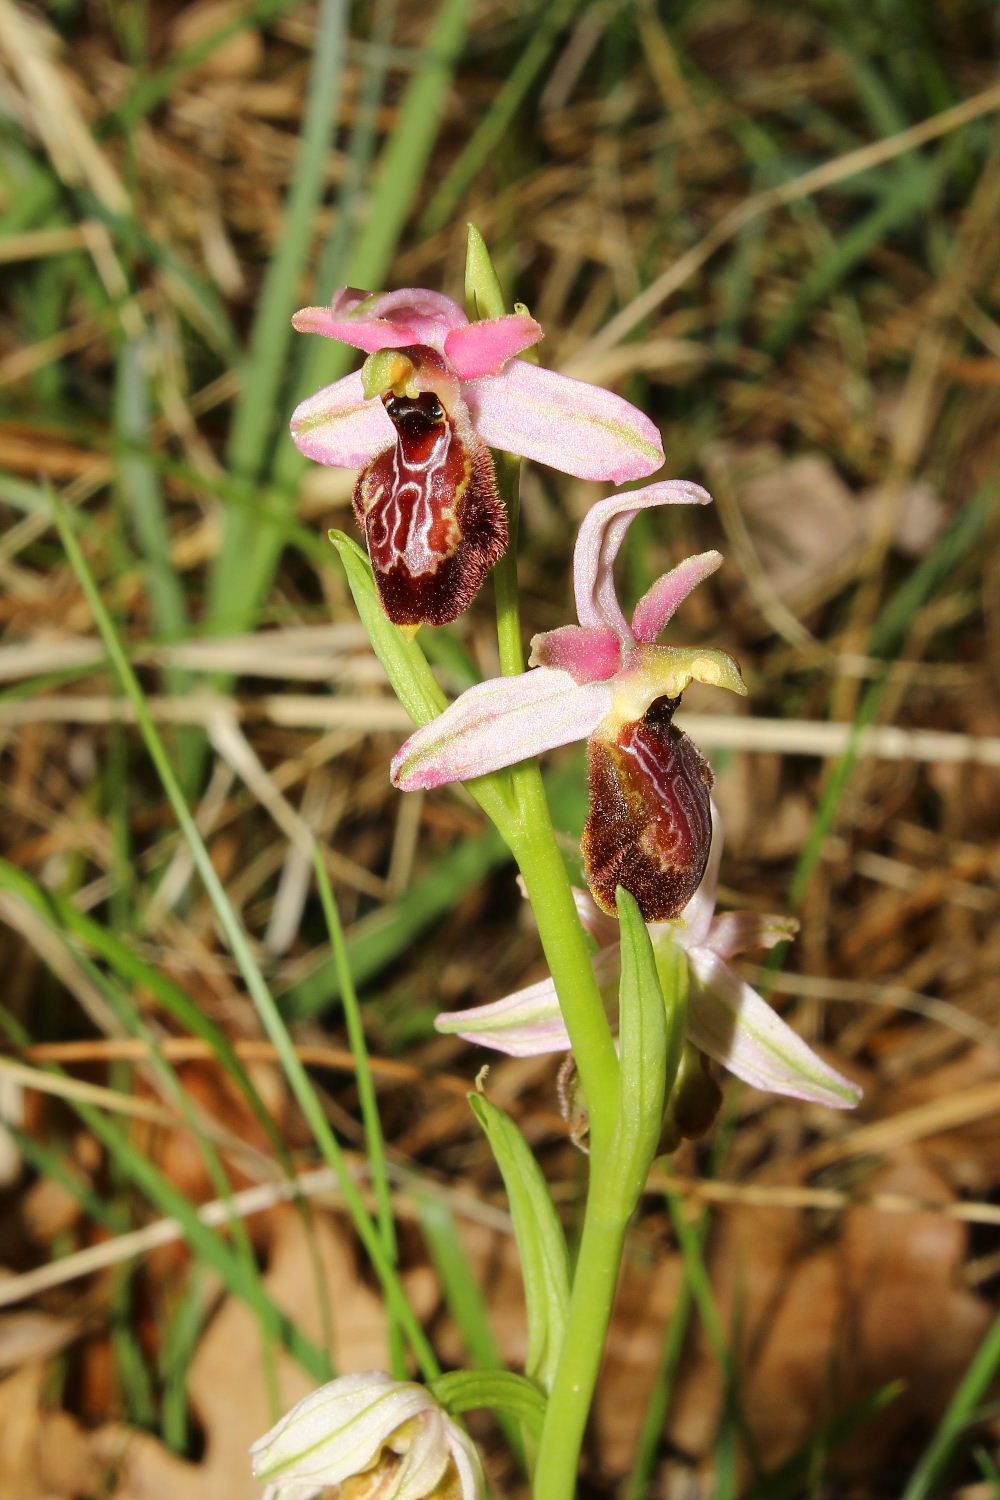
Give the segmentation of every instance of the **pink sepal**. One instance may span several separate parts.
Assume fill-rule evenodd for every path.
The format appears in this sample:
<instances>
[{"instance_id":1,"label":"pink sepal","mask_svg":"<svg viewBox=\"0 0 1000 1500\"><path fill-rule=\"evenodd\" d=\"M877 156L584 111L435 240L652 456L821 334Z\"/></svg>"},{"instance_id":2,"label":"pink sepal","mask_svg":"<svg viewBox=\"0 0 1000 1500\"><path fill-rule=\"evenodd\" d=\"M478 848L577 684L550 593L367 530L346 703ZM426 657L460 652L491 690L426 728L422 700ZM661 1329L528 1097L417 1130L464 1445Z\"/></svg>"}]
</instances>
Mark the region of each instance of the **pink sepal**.
<instances>
[{"instance_id":1,"label":"pink sepal","mask_svg":"<svg viewBox=\"0 0 1000 1500\"><path fill-rule=\"evenodd\" d=\"M749 1084L760 1089L835 1108L852 1108L860 1101L861 1089L822 1060L772 1009L769 1004L714 953L704 947L688 950L692 984L688 1015L688 1035L693 1044Z\"/></svg>"},{"instance_id":2,"label":"pink sepal","mask_svg":"<svg viewBox=\"0 0 1000 1500\"><path fill-rule=\"evenodd\" d=\"M440 293L418 288L406 288L378 295L347 287L338 289L329 308L313 307L302 309L293 316L293 325L298 331L319 333L371 353L382 349L421 345L428 346L443 354L445 341L451 330L467 324L466 314L456 302Z\"/></svg>"},{"instance_id":3,"label":"pink sepal","mask_svg":"<svg viewBox=\"0 0 1000 1500\"><path fill-rule=\"evenodd\" d=\"M489 680L469 688L439 716L413 734L396 754L389 769L393 784L404 790L432 788L452 781L464 781L513 764L560 745L586 738L610 709L613 688L604 682L579 686L568 673L540 666L520 675Z\"/></svg>"},{"instance_id":4,"label":"pink sepal","mask_svg":"<svg viewBox=\"0 0 1000 1500\"><path fill-rule=\"evenodd\" d=\"M495 1002L463 1011L439 1014L433 1022L437 1031L447 1034L456 1034L466 1040L515 1057L528 1057L569 1050L570 1039L562 1018L553 981L547 978Z\"/></svg>"},{"instance_id":5,"label":"pink sepal","mask_svg":"<svg viewBox=\"0 0 1000 1500\"><path fill-rule=\"evenodd\" d=\"M477 322L452 329L445 337L444 353L453 370L463 381L496 375L506 362L540 341L544 335L541 326L527 314L514 314Z\"/></svg>"},{"instance_id":6,"label":"pink sepal","mask_svg":"<svg viewBox=\"0 0 1000 1500\"><path fill-rule=\"evenodd\" d=\"M692 590L721 566L723 559L722 554L715 550L691 556L656 581L637 603L632 618L632 633L639 642L650 643L655 641L680 605Z\"/></svg>"},{"instance_id":7,"label":"pink sepal","mask_svg":"<svg viewBox=\"0 0 1000 1500\"><path fill-rule=\"evenodd\" d=\"M587 629L579 626L569 625L536 635L531 639L530 667L543 666L567 671L578 684L609 680L620 670L622 662L622 642L616 633L608 627Z\"/></svg>"},{"instance_id":8,"label":"pink sepal","mask_svg":"<svg viewBox=\"0 0 1000 1500\"><path fill-rule=\"evenodd\" d=\"M581 526L574 551L574 590L580 624L588 627L609 626L625 639L632 640L632 632L623 615L615 592L614 563L631 522L640 511L666 504L708 504L712 497L701 487L688 481L670 480L611 496L592 505Z\"/></svg>"},{"instance_id":9,"label":"pink sepal","mask_svg":"<svg viewBox=\"0 0 1000 1500\"><path fill-rule=\"evenodd\" d=\"M337 381L304 400L293 412L290 427L296 446L307 456L323 464L353 468L368 464L376 455L394 443L395 431L379 399L365 400L361 372L355 372Z\"/></svg>"},{"instance_id":10,"label":"pink sepal","mask_svg":"<svg viewBox=\"0 0 1000 1500\"><path fill-rule=\"evenodd\" d=\"M715 917L711 924L706 945L721 958L726 959L756 949L771 949L778 943L795 937L799 924L795 918L746 912L728 912Z\"/></svg>"},{"instance_id":11,"label":"pink sepal","mask_svg":"<svg viewBox=\"0 0 1000 1500\"><path fill-rule=\"evenodd\" d=\"M663 464L663 450L658 431L645 415L616 394L523 361L513 361L497 375L468 382L463 392L471 410L477 433L489 446L518 454L583 479L622 481L644 477Z\"/></svg>"}]
</instances>

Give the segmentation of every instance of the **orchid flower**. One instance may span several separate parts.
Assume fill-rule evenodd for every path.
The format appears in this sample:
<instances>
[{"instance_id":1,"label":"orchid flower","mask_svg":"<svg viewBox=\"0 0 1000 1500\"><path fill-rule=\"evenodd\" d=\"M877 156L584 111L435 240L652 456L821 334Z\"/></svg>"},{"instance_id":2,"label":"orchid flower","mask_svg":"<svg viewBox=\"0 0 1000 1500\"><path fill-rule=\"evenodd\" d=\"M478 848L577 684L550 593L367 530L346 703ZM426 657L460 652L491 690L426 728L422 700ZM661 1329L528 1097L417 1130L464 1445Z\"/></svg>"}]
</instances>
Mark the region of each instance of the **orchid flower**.
<instances>
[{"instance_id":1,"label":"orchid flower","mask_svg":"<svg viewBox=\"0 0 1000 1500\"><path fill-rule=\"evenodd\" d=\"M735 955L756 947L768 948L795 934L796 920L747 912L715 914L716 896L723 841L721 822L713 805L711 852L703 881L676 921L647 923L655 958L676 947L686 954L689 977L687 1040L741 1079L759 1089L837 1108L851 1108L860 1100L861 1090L822 1060L773 1010L764 998L736 973L728 961ZM570 1050L570 1042L551 977L487 1005L438 1015L435 1029L511 1055L523 1057ZM599 909L586 892L574 892L581 920L599 947L592 961L598 982L606 996L616 995L620 970L618 923Z\"/></svg>"},{"instance_id":2,"label":"orchid flower","mask_svg":"<svg viewBox=\"0 0 1000 1500\"><path fill-rule=\"evenodd\" d=\"M468 1436L451 1420L425 1388L415 1383L397 1381L381 1370L341 1376L305 1397L250 1449L254 1477L268 1481L263 1500L313 1500L331 1487L357 1500L482 1500L485 1486L479 1455Z\"/></svg>"},{"instance_id":3,"label":"orchid flower","mask_svg":"<svg viewBox=\"0 0 1000 1500\"><path fill-rule=\"evenodd\" d=\"M376 295L345 286L337 291L329 308L309 307L293 316L294 327L342 341L368 353L362 370L340 379L299 404L291 419L292 438L305 455L327 465L363 468L354 492L355 513L365 533L380 598L390 619L399 625L441 624L456 618L466 607L507 545L507 518L497 488L489 446L531 458L578 477L614 481L645 477L664 461L659 434L649 419L619 396L517 358L544 336L540 325L524 312L470 323L459 305L444 294L412 288Z\"/></svg>"},{"instance_id":4,"label":"orchid flower","mask_svg":"<svg viewBox=\"0 0 1000 1500\"><path fill-rule=\"evenodd\" d=\"M587 737L591 806L582 841L588 881L599 906L614 915L617 884L632 892L647 922L674 918L697 889L706 867L711 837L710 770L693 744L670 722L683 690L695 680L746 693L737 665L721 651L658 646L656 639L690 591L722 564L716 550L690 557L655 582L635 607L630 625L625 619L615 591L614 563L631 521L640 511L668 503L708 503L711 497L695 483L668 481L612 496L592 506L581 527L574 551L574 586L579 623L534 636L528 672L475 685L405 742L391 764L392 781L403 790L432 787L485 774L563 744Z\"/></svg>"}]
</instances>

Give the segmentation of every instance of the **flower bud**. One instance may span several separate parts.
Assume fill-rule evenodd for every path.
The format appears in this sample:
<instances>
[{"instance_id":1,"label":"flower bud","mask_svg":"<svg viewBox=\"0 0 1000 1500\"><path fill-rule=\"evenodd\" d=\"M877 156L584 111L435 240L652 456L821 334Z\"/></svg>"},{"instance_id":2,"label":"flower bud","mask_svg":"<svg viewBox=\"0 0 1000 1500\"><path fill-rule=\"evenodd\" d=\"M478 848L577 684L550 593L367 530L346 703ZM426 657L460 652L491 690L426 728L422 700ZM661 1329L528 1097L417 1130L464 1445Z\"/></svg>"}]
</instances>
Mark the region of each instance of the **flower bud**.
<instances>
[{"instance_id":1,"label":"flower bud","mask_svg":"<svg viewBox=\"0 0 1000 1500\"><path fill-rule=\"evenodd\" d=\"M598 726L588 743L590 810L581 841L587 880L597 904L612 916L615 912L615 887L620 885L636 898L645 922L667 921L677 916L696 891L705 872L711 843L710 768L693 743L671 723L679 698L662 697L654 701L641 718L621 723L609 718L607 734Z\"/></svg>"},{"instance_id":2,"label":"flower bud","mask_svg":"<svg viewBox=\"0 0 1000 1500\"><path fill-rule=\"evenodd\" d=\"M324 1385L300 1402L250 1449L254 1477L267 1481L264 1500L312 1500L333 1486L342 1500L482 1500L485 1484L478 1454L470 1439L445 1413L425 1388L415 1383L397 1381L382 1371L346 1375Z\"/></svg>"}]
</instances>

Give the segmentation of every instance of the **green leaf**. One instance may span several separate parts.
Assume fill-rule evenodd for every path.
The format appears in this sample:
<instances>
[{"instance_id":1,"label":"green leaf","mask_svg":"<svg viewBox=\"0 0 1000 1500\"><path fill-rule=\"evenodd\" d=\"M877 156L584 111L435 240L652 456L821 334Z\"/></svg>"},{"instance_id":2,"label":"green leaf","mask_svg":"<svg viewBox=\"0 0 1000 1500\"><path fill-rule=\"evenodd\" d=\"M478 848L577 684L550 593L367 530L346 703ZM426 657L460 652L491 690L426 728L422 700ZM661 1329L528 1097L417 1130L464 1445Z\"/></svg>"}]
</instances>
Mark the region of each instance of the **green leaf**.
<instances>
[{"instance_id":1,"label":"green leaf","mask_svg":"<svg viewBox=\"0 0 1000 1500\"><path fill-rule=\"evenodd\" d=\"M569 1259L562 1228L541 1170L516 1124L482 1094L472 1094L469 1102L487 1138L505 1182L522 1269L529 1327L526 1373L546 1391L550 1390L563 1342L570 1294Z\"/></svg>"},{"instance_id":2,"label":"green leaf","mask_svg":"<svg viewBox=\"0 0 1000 1500\"><path fill-rule=\"evenodd\" d=\"M668 1032L666 1008L649 935L635 898L621 887L616 889L621 942L621 975L619 989L619 1103L612 1172L622 1201L629 1206L622 1211L630 1214L642 1190L660 1138L665 1103Z\"/></svg>"},{"instance_id":3,"label":"green leaf","mask_svg":"<svg viewBox=\"0 0 1000 1500\"><path fill-rule=\"evenodd\" d=\"M472 1370L449 1372L429 1383L430 1389L435 1398L452 1414L460 1414L468 1410L485 1408L514 1415L536 1437L540 1432L546 1405L544 1397L535 1384L526 1377L505 1370Z\"/></svg>"},{"instance_id":4,"label":"green leaf","mask_svg":"<svg viewBox=\"0 0 1000 1500\"><path fill-rule=\"evenodd\" d=\"M422 726L442 712L449 702L434 676L421 648L414 639L409 639L386 616L379 600L369 560L362 548L351 538L333 529L328 535L341 559L355 603L374 650L398 699L416 724Z\"/></svg>"},{"instance_id":5,"label":"green leaf","mask_svg":"<svg viewBox=\"0 0 1000 1500\"><path fill-rule=\"evenodd\" d=\"M340 555L355 603L374 650L398 699L416 724L422 726L441 713L448 703L419 645L388 619L379 600L369 559L356 541L334 529L328 536ZM467 788L509 843L512 829L512 810L505 789L509 781L506 772L496 772L467 783Z\"/></svg>"}]
</instances>

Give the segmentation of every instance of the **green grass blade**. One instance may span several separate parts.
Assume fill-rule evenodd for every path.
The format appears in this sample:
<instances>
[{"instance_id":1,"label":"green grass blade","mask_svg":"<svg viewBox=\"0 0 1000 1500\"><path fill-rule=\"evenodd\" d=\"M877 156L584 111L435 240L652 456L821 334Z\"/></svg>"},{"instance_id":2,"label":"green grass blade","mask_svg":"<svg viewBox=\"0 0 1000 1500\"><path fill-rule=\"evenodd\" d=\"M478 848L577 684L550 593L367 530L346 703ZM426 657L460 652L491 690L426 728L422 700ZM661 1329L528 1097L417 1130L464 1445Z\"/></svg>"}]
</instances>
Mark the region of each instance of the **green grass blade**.
<instances>
[{"instance_id":1,"label":"green grass blade","mask_svg":"<svg viewBox=\"0 0 1000 1500\"><path fill-rule=\"evenodd\" d=\"M357 994L352 980L340 916L319 846L314 848L314 867L339 985L349 1043L355 1062L355 1075L362 1115L367 1159L376 1203L376 1220L386 1256L394 1266L398 1264L398 1248L385 1144ZM406 1376L406 1359L399 1326L390 1309L389 1338L394 1375L400 1379Z\"/></svg>"},{"instance_id":2,"label":"green grass blade","mask_svg":"<svg viewBox=\"0 0 1000 1500\"><path fill-rule=\"evenodd\" d=\"M395 128L380 155L372 183L367 215L346 262L325 255L318 274L319 296L328 296L337 282L377 289L385 283L404 227L423 186L426 165L438 133L455 66L467 29L472 0L443 0L422 51L420 63L399 104ZM230 629L242 629L254 617L272 576L284 540L281 526L250 525L227 534L213 574L211 624L217 630L223 618ZM302 337L289 409L302 398L346 373L356 358L354 351L318 336ZM307 462L286 435L278 441L270 476L289 513L293 508L297 484Z\"/></svg>"},{"instance_id":3,"label":"green grass blade","mask_svg":"<svg viewBox=\"0 0 1000 1500\"><path fill-rule=\"evenodd\" d=\"M503 1369L504 1365L490 1321L486 1300L473 1273L451 1210L439 1197L418 1194L417 1204L421 1227L430 1256L438 1275L448 1308L458 1327L471 1365L481 1369ZM502 1411L496 1414L508 1444L524 1467L524 1447L517 1421L508 1413Z\"/></svg>"},{"instance_id":4,"label":"green grass blade","mask_svg":"<svg viewBox=\"0 0 1000 1500\"><path fill-rule=\"evenodd\" d=\"M533 17L527 45L490 104L476 130L436 191L421 219L420 228L425 234L433 234L442 228L454 213L470 184L492 155L500 148L532 85L544 66L555 44L558 35L580 5L580 0L557 0L544 8L537 20Z\"/></svg>"},{"instance_id":5,"label":"green grass blade","mask_svg":"<svg viewBox=\"0 0 1000 1500\"><path fill-rule=\"evenodd\" d=\"M954 1455L957 1442L977 1418L977 1408L984 1399L1000 1367L1000 1322L994 1321L962 1378L924 1453L913 1471L900 1500L930 1500Z\"/></svg>"},{"instance_id":6,"label":"green grass blade","mask_svg":"<svg viewBox=\"0 0 1000 1500\"><path fill-rule=\"evenodd\" d=\"M186 801L138 681L129 663L63 506L53 497L54 516L68 557L88 601L121 685L134 709L139 729L185 838L220 925L269 1039L274 1044L290 1087L309 1124L321 1153L337 1176L349 1214L397 1318L405 1328L415 1356L428 1379L437 1374L437 1363L424 1333L411 1308L397 1273L385 1254L381 1240L346 1164L341 1147L330 1127L317 1094L295 1050L294 1044L248 943Z\"/></svg>"}]
</instances>

